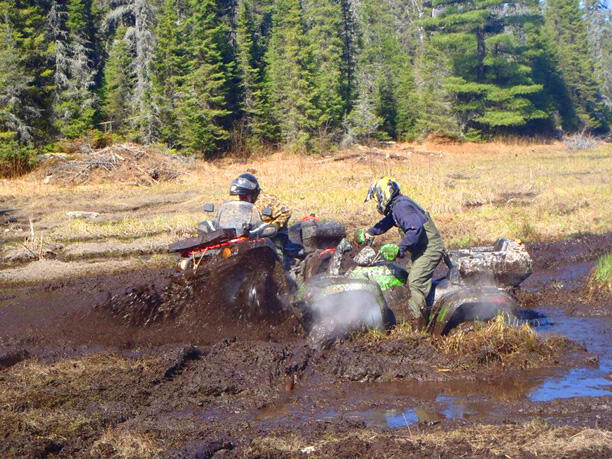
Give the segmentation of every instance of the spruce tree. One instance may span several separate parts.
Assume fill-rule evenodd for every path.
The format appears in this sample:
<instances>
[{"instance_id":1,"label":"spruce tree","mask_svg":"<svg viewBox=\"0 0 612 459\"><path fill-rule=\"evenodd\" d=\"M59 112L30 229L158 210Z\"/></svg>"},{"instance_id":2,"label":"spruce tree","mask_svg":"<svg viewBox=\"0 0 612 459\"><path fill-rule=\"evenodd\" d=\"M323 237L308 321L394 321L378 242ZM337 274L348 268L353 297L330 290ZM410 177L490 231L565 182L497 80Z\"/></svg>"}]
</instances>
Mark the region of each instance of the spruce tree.
<instances>
[{"instance_id":1,"label":"spruce tree","mask_svg":"<svg viewBox=\"0 0 612 459\"><path fill-rule=\"evenodd\" d=\"M183 83L187 70L187 47L185 41L183 24L185 19L181 14L179 0L164 0L159 13L156 31L156 45L152 62L153 98L158 111L159 121L159 138L172 148L177 145L180 129L177 120L177 103L180 96L180 89Z\"/></svg>"},{"instance_id":2,"label":"spruce tree","mask_svg":"<svg viewBox=\"0 0 612 459\"><path fill-rule=\"evenodd\" d=\"M344 140L363 140L371 136L382 138L392 138L396 137L397 117L397 93L405 57L395 31L396 19L390 3L373 0L364 0L358 4L356 14L359 19L360 50L357 62L357 89L356 102L345 122L348 137ZM370 131L376 125L376 132Z\"/></svg>"},{"instance_id":3,"label":"spruce tree","mask_svg":"<svg viewBox=\"0 0 612 459\"><path fill-rule=\"evenodd\" d=\"M368 120L370 127L374 124L370 122L377 118L380 122L376 132L369 134L379 138L414 138L418 114L416 109L417 95L414 64L422 34L421 27L417 22L422 13L421 2L412 0L391 0L385 3L374 0L354 1L354 13L358 20L359 51L357 63L358 86L359 92L357 96L359 102L352 111L373 108L374 113L351 113L347 119L346 126L353 132L361 132L360 138L370 129L355 125L356 120Z\"/></svg>"},{"instance_id":4,"label":"spruce tree","mask_svg":"<svg viewBox=\"0 0 612 459\"><path fill-rule=\"evenodd\" d=\"M152 96L152 80L151 61L154 53L155 43L154 31L156 22L153 6L150 0L116 0L111 3L111 8L105 19L106 27L110 29L119 25L126 25L125 39L130 43L131 61L130 70L134 77L134 82L130 96L130 110L129 123L135 137L144 143L150 143L156 140L156 134L159 130L159 120Z\"/></svg>"},{"instance_id":5,"label":"spruce tree","mask_svg":"<svg viewBox=\"0 0 612 459\"><path fill-rule=\"evenodd\" d=\"M414 68L414 86L416 95L413 99L416 114L412 113L406 118L410 121L404 135L409 138L423 138L430 134L446 137L457 137L461 135L452 104L452 94L445 85L446 80L452 75L452 62L446 54L432 45L431 41L425 40L416 57Z\"/></svg>"},{"instance_id":6,"label":"spruce tree","mask_svg":"<svg viewBox=\"0 0 612 459\"><path fill-rule=\"evenodd\" d=\"M356 0L340 0L342 19L340 35L342 42L342 55L340 63L341 79L341 96L344 103L343 112L345 115L351 112L356 95L357 79L356 72L360 43Z\"/></svg>"},{"instance_id":7,"label":"spruce tree","mask_svg":"<svg viewBox=\"0 0 612 459\"><path fill-rule=\"evenodd\" d=\"M49 25L54 43L55 79L55 98L53 106L54 118L54 124L61 136L71 138L79 136L85 131L93 127L96 110L96 96L93 90L95 73L91 61L91 51L92 40L89 35L91 19L90 2L83 0L68 0L66 4L54 2L48 16Z\"/></svg>"},{"instance_id":8,"label":"spruce tree","mask_svg":"<svg viewBox=\"0 0 612 459\"><path fill-rule=\"evenodd\" d=\"M595 67L595 76L600 87L600 91L603 101L607 108L608 112L612 112L612 10L608 7L609 3L602 0L587 0L585 3L588 24L587 28L592 60L594 61Z\"/></svg>"},{"instance_id":9,"label":"spruce tree","mask_svg":"<svg viewBox=\"0 0 612 459\"><path fill-rule=\"evenodd\" d=\"M554 42L561 70L580 120L578 128L586 128L597 131L606 131L608 127L607 111L603 102L595 76L595 66L590 54L590 48L587 36L587 26L578 0L548 0L546 10L546 27Z\"/></svg>"},{"instance_id":10,"label":"spruce tree","mask_svg":"<svg viewBox=\"0 0 612 459\"><path fill-rule=\"evenodd\" d=\"M133 90L134 79L132 74L129 70L132 61L130 56L128 43L125 39L125 27L120 27L117 31L111 45L103 74L103 80L101 92L102 106L102 113L106 120L112 122L112 130L125 134L126 132L126 124L130 114L130 105L129 100Z\"/></svg>"},{"instance_id":11,"label":"spruce tree","mask_svg":"<svg viewBox=\"0 0 612 459\"><path fill-rule=\"evenodd\" d=\"M347 101L342 96L348 92L343 86L342 60L344 48L342 39L343 19L341 4L338 0L304 0L305 20L308 29L307 38L312 53L313 83L313 102L317 107L320 114L316 121L316 128L324 135L331 136L341 125Z\"/></svg>"},{"instance_id":12,"label":"spruce tree","mask_svg":"<svg viewBox=\"0 0 612 459\"><path fill-rule=\"evenodd\" d=\"M513 133L519 133L533 121L547 118L548 114L533 104L534 96L542 90L542 86L534 83L531 69L521 54L524 50L524 24L537 21L538 17L532 6L500 0L471 0L459 2L452 0L435 0L431 3L436 9L435 17L425 20L421 23L430 33L429 39L434 46L452 59L452 75L445 79L445 87L453 96L453 108L461 131L464 135L473 136Z\"/></svg>"},{"instance_id":13,"label":"spruce tree","mask_svg":"<svg viewBox=\"0 0 612 459\"><path fill-rule=\"evenodd\" d=\"M9 23L5 22L0 17L0 63L2 70L0 74L0 141L18 141L22 143L28 143L32 138L32 129L27 123L27 109L22 104L25 92L29 89L32 79L26 75L22 60L16 47L15 32Z\"/></svg>"},{"instance_id":14,"label":"spruce tree","mask_svg":"<svg viewBox=\"0 0 612 459\"><path fill-rule=\"evenodd\" d=\"M273 121L273 117L265 88L265 82L264 41L265 37L260 33L261 26L254 10L253 0L244 0L239 6L237 15L236 46L237 71L240 79L242 122L245 131L246 149L257 149L261 146L275 143L278 139L278 131Z\"/></svg>"},{"instance_id":15,"label":"spruce tree","mask_svg":"<svg viewBox=\"0 0 612 459\"><path fill-rule=\"evenodd\" d=\"M176 112L177 119L180 129L177 144L188 152L202 154L207 157L221 152L229 135L226 126L226 119L231 112L226 109L227 69L223 60L223 48L228 42L228 31L226 25L219 19L217 2L213 0L190 0L188 17L185 24L185 35L187 50L186 74L179 90Z\"/></svg>"},{"instance_id":16,"label":"spruce tree","mask_svg":"<svg viewBox=\"0 0 612 459\"><path fill-rule=\"evenodd\" d=\"M13 172L21 162L27 161L28 151L24 146L32 140L32 128L27 124L28 111L33 109L23 105L24 95L31 83L31 78L27 76L21 59L16 48L15 33L10 24L0 16L0 72L0 175Z\"/></svg>"},{"instance_id":17,"label":"spruce tree","mask_svg":"<svg viewBox=\"0 0 612 459\"><path fill-rule=\"evenodd\" d=\"M306 31L301 3L294 0L276 0L273 23L267 56L267 89L275 118L280 128L283 143L289 148L298 151L309 151L314 147L312 143L320 113L314 102L314 91L312 67L313 58L306 36Z\"/></svg>"},{"instance_id":18,"label":"spruce tree","mask_svg":"<svg viewBox=\"0 0 612 459\"><path fill-rule=\"evenodd\" d=\"M20 56L23 71L31 83L21 94L19 103L23 106L23 120L30 128L31 141L38 144L50 139L52 132L51 119L48 115L51 111L53 96L53 68L51 56L52 48L47 39L46 16L49 5L47 0L13 0L0 2L0 17L3 22L9 24L14 34L15 49Z\"/></svg>"}]
</instances>

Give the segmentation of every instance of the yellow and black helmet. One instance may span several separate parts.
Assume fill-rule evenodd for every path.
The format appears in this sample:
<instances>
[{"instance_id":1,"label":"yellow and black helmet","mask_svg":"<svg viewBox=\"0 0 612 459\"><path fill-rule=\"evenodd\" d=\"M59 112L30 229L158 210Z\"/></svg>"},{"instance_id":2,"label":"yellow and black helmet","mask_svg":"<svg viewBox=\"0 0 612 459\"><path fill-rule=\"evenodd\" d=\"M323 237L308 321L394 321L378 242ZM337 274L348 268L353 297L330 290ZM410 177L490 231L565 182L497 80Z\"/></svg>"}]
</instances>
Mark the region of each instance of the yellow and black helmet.
<instances>
[{"instance_id":1,"label":"yellow and black helmet","mask_svg":"<svg viewBox=\"0 0 612 459\"><path fill-rule=\"evenodd\" d=\"M394 197L400 193L400 188L395 180L387 176L385 176L375 181L370 187L364 202L374 199L376 200L378 212L386 216L390 210L389 206Z\"/></svg>"}]
</instances>

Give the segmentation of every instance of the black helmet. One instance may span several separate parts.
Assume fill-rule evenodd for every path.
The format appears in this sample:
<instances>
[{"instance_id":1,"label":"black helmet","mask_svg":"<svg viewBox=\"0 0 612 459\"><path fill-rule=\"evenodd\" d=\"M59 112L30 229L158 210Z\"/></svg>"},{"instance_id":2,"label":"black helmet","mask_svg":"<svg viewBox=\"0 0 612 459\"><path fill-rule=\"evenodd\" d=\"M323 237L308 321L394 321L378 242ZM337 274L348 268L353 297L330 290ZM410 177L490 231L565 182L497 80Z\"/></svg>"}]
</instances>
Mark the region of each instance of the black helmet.
<instances>
[{"instance_id":1,"label":"black helmet","mask_svg":"<svg viewBox=\"0 0 612 459\"><path fill-rule=\"evenodd\" d=\"M244 173L232 181L230 188L230 195L251 195L254 201L256 200L261 190L258 182L255 176L249 173Z\"/></svg>"}]
</instances>

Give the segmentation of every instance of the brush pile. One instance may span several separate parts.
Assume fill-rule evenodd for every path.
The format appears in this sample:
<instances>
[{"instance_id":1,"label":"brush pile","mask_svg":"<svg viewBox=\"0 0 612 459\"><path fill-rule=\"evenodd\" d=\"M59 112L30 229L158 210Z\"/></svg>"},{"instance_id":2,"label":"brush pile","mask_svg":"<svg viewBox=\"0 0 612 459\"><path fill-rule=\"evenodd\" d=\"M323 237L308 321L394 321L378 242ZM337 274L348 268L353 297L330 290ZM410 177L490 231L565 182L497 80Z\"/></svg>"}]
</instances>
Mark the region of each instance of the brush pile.
<instances>
[{"instance_id":1,"label":"brush pile","mask_svg":"<svg viewBox=\"0 0 612 459\"><path fill-rule=\"evenodd\" d=\"M44 182L65 185L97 184L101 183L116 182L138 185L152 185L160 182L173 180L186 173L184 162L159 150L134 144L119 144L85 153L81 153L65 157L53 157L43 165L42 171Z\"/></svg>"}]
</instances>

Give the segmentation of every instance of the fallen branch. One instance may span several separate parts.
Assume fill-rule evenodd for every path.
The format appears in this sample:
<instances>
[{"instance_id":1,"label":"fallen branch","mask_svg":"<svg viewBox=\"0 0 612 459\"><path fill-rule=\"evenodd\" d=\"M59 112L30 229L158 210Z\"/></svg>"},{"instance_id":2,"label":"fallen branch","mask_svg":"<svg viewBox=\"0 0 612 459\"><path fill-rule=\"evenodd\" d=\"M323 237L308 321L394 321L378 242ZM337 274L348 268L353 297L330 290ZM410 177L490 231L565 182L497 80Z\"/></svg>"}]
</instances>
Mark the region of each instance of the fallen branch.
<instances>
[{"instance_id":1,"label":"fallen branch","mask_svg":"<svg viewBox=\"0 0 612 459\"><path fill-rule=\"evenodd\" d=\"M377 157L374 159L391 160L408 160L410 157L410 153L406 154L400 154L388 152L375 148L366 149L365 146L357 152L352 152L327 158L317 161L317 163L323 163L340 161L357 158L358 161L362 161L368 159L373 159L370 157Z\"/></svg>"},{"instance_id":2,"label":"fallen branch","mask_svg":"<svg viewBox=\"0 0 612 459\"><path fill-rule=\"evenodd\" d=\"M414 154L418 155L436 157L442 158L446 155L442 152L431 151L421 150L409 150L409 147L404 147L400 149L407 152L408 150L408 154Z\"/></svg>"},{"instance_id":3,"label":"fallen branch","mask_svg":"<svg viewBox=\"0 0 612 459\"><path fill-rule=\"evenodd\" d=\"M161 152L130 144L114 145L95 151L86 154L82 154L71 160L67 160L54 165L46 171L46 184L52 180L64 184L84 184L94 180L99 181L117 181L125 183L133 183L137 185L153 185L163 181L172 180L185 173L182 166L177 164L174 159L165 155Z\"/></svg>"}]
</instances>

